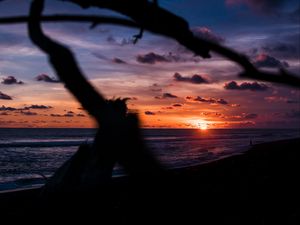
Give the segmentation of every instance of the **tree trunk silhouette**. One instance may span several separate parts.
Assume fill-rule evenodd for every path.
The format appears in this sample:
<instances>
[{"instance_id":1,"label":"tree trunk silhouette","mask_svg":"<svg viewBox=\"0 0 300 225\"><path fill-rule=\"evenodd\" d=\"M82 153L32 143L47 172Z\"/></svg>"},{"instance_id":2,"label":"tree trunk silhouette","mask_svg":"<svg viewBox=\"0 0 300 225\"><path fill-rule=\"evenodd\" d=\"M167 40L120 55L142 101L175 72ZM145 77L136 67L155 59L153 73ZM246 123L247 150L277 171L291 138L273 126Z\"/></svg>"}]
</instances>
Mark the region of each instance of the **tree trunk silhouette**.
<instances>
[{"instance_id":1,"label":"tree trunk silhouette","mask_svg":"<svg viewBox=\"0 0 300 225\"><path fill-rule=\"evenodd\" d=\"M40 21L41 15L44 5L44 1L36 0L32 2L28 26L29 35L34 44L46 53L59 78L63 81L66 87L89 113L95 118L98 124L99 128L92 146L84 145L80 147L78 152L58 170L54 175L47 183L44 189L44 193L90 190L97 190L97 188L107 185L111 180L113 168L116 162L119 162L131 176L138 178L146 175L161 174L162 168L152 155L147 151L143 143L139 128L139 123L137 115L127 112L126 100L119 99L115 100L107 100L99 93L94 88L85 78L78 65L71 51L66 47L51 39L44 34L41 28Z\"/></svg>"}]
</instances>

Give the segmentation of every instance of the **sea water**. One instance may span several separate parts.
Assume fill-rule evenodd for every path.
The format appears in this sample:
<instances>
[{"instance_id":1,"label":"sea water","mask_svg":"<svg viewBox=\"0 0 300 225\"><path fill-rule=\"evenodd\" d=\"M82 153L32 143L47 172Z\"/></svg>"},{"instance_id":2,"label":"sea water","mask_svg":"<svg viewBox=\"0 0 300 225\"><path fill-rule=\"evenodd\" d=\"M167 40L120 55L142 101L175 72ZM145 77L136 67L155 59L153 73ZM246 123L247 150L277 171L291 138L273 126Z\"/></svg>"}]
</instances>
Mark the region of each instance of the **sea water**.
<instances>
[{"instance_id":1,"label":"sea water","mask_svg":"<svg viewBox=\"0 0 300 225\"><path fill-rule=\"evenodd\" d=\"M44 129L0 128L0 190L15 188L22 188L28 186L39 185L44 182L44 177L49 177L67 160L75 153L81 143L91 143L96 132L96 129ZM149 149L161 162L166 168L175 168L193 166L237 154L241 154L250 148L250 141L254 144L278 140L300 137L300 129L211 129L207 130L187 129L144 129L142 133ZM115 169L115 175L120 175L123 170Z\"/></svg>"}]
</instances>

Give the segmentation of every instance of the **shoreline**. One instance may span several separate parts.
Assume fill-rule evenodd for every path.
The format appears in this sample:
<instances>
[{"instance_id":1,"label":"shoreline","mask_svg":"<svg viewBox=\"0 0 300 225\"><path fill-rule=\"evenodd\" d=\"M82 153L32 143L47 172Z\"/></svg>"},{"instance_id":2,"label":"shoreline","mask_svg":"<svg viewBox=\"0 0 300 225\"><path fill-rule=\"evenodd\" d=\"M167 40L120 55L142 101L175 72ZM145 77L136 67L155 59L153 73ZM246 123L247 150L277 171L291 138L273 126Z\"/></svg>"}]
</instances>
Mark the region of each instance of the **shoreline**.
<instances>
[{"instance_id":1,"label":"shoreline","mask_svg":"<svg viewBox=\"0 0 300 225\"><path fill-rule=\"evenodd\" d=\"M196 165L189 166L185 166L167 169L167 171L175 172L176 173L180 173L188 171L188 172L193 171L197 171L210 166L210 164L215 164L219 162L233 157L234 161L236 156L237 157L242 156L253 149L260 148L261 146L270 145L274 145L277 143L283 143L292 141L296 140L300 140L300 136L299 138L284 139L280 140L266 142L262 143L254 144L252 146L248 146L248 149L240 152L230 154L230 155L221 156L220 158L216 159L212 159L205 162L200 163ZM13 181L0 183L0 187L3 186L8 185L7 189L0 188L0 197L2 193L7 193L16 191L20 191L25 190L23 191L34 189L38 189L42 187L45 183L46 182L41 182L29 184L28 184L26 188L26 185L18 187L16 183L21 182L27 182L30 180L37 181L45 180L41 178L27 178L23 179L18 179ZM120 174L116 175L112 175L114 179L118 179L118 177L127 177L127 175L125 174ZM14 188L9 188L9 186L17 186ZM27 187L29 186L35 186L33 187Z\"/></svg>"}]
</instances>

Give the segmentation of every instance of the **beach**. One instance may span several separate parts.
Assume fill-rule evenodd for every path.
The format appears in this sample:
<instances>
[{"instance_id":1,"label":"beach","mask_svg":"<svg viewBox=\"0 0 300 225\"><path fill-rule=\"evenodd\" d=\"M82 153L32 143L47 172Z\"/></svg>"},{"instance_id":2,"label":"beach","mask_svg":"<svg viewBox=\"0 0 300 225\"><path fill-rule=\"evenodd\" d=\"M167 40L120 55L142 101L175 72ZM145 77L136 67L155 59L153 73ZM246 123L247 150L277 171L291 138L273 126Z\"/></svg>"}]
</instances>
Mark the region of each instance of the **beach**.
<instances>
[{"instance_id":1,"label":"beach","mask_svg":"<svg viewBox=\"0 0 300 225\"><path fill-rule=\"evenodd\" d=\"M28 188L45 182L44 177L51 177L56 170L75 153L80 144L91 143L97 130L95 129L14 129L0 129L0 191L18 188ZM250 147L250 140L255 144L293 138L300 137L299 129L211 129L203 131L198 129L142 129L143 136L147 146L152 153L156 156L165 167L171 169L195 166L247 151ZM113 174L115 177L125 174L119 167L116 167Z\"/></svg>"},{"instance_id":2,"label":"beach","mask_svg":"<svg viewBox=\"0 0 300 225\"><path fill-rule=\"evenodd\" d=\"M175 222L185 224L299 224L300 212L299 175L300 139L290 139L254 145L251 149L242 154L229 157L197 166L170 170L164 175L157 177L146 177L138 179L133 179L127 176L115 178L112 183L99 192L94 190L88 193L84 192L72 193L61 193L53 198L44 200L40 198L40 187L27 190L10 192L0 194L1 207L0 211L3 217L18 219L29 219L51 215L50 220L60 217L73 221L79 219L105 221L112 224L154 224L160 222L170 224Z\"/></svg>"}]
</instances>

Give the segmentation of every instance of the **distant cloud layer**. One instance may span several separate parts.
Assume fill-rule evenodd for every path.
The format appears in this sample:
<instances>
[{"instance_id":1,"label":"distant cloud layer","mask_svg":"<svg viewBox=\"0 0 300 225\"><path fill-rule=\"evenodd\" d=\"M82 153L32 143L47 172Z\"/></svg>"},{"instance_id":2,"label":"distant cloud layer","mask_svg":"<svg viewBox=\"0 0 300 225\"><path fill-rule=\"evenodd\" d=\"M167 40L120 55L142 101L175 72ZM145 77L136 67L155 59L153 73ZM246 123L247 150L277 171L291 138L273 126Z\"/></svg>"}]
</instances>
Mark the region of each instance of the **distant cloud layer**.
<instances>
[{"instance_id":1,"label":"distant cloud layer","mask_svg":"<svg viewBox=\"0 0 300 225\"><path fill-rule=\"evenodd\" d=\"M287 0L226 0L226 3L229 5L235 5L242 4L246 5L253 10L261 12L272 12L280 7Z\"/></svg>"},{"instance_id":2,"label":"distant cloud layer","mask_svg":"<svg viewBox=\"0 0 300 225\"><path fill-rule=\"evenodd\" d=\"M169 60L164 56L157 54L153 52L148 53L143 55L141 54L136 57L136 59L139 63L148 64L153 64L161 62L170 62L170 60Z\"/></svg>"},{"instance_id":3,"label":"distant cloud layer","mask_svg":"<svg viewBox=\"0 0 300 225\"><path fill-rule=\"evenodd\" d=\"M265 91L269 89L269 86L266 85L262 83L255 82L251 83L247 82L242 82L244 83L239 84L235 81L232 81L228 83L225 83L224 88L228 90L242 90L259 91Z\"/></svg>"},{"instance_id":4,"label":"distant cloud layer","mask_svg":"<svg viewBox=\"0 0 300 225\"><path fill-rule=\"evenodd\" d=\"M177 104L173 104L173 107L182 107L183 105L179 103L175 103Z\"/></svg>"},{"instance_id":5,"label":"distant cloud layer","mask_svg":"<svg viewBox=\"0 0 300 225\"><path fill-rule=\"evenodd\" d=\"M21 114L27 116L33 116L38 115L36 112L26 111L21 111Z\"/></svg>"},{"instance_id":6,"label":"distant cloud layer","mask_svg":"<svg viewBox=\"0 0 300 225\"><path fill-rule=\"evenodd\" d=\"M143 64L150 64L152 65L157 63L161 63L188 62L195 62L193 63L199 62L199 58L198 58L194 56L193 57L179 54L175 54L171 52L170 52L167 54L159 54L152 52L151 52L144 54L140 54L136 56L136 61Z\"/></svg>"},{"instance_id":7,"label":"distant cloud layer","mask_svg":"<svg viewBox=\"0 0 300 225\"><path fill-rule=\"evenodd\" d=\"M1 108L0 106L0 111L13 111L18 110L16 108L12 107L7 107L3 105L2 106Z\"/></svg>"},{"instance_id":8,"label":"distant cloud layer","mask_svg":"<svg viewBox=\"0 0 300 225\"><path fill-rule=\"evenodd\" d=\"M9 76L5 78L4 77L1 83L6 85L19 84L24 84L24 83L23 81L19 81L13 76Z\"/></svg>"},{"instance_id":9,"label":"distant cloud layer","mask_svg":"<svg viewBox=\"0 0 300 225\"><path fill-rule=\"evenodd\" d=\"M50 114L51 117L74 117L74 113L68 113L70 112L63 114ZM85 115L81 114L80 115L79 117L83 117Z\"/></svg>"},{"instance_id":10,"label":"distant cloud layer","mask_svg":"<svg viewBox=\"0 0 300 225\"><path fill-rule=\"evenodd\" d=\"M298 58L300 54L300 48L298 40L299 39L299 35L289 35L289 36L284 38L288 40L283 40L275 42L269 42L263 45L262 47L262 51L266 52L273 55L288 58Z\"/></svg>"},{"instance_id":11,"label":"distant cloud layer","mask_svg":"<svg viewBox=\"0 0 300 225\"><path fill-rule=\"evenodd\" d=\"M288 98L283 96L268 96L264 98L267 102L274 103L279 103L281 102L289 104L298 104L300 103L300 99L295 98L297 99Z\"/></svg>"},{"instance_id":12,"label":"distant cloud layer","mask_svg":"<svg viewBox=\"0 0 300 225\"><path fill-rule=\"evenodd\" d=\"M38 81L42 81L52 83L59 83L61 82L57 79L49 76L45 74L41 74L35 77L37 78L34 78Z\"/></svg>"},{"instance_id":13,"label":"distant cloud layer","mask_svg":"<svg viewBox=\"0 0 300 225\"><path fill-rule=\"evenodd\" d=\"M226 40L224 38L216 34L210 29L206 27L196 27L192 29L192 31L194 34L196 36L200 38L204 39L217 43L222 43Z\"/></svg>"},{"instance_id":14,"label":"distant cloud layer","mask_svg":"<svg viewBox=\"0 0 300 225\"><path fill-rule=\"evenodd\" d=\"M207 103L212 104L228 105L230 104L225 100L223 99L208 98L200 97L201 96L193 97L189 96L185 98L188 100L190 100L194 101Z\"/></svg>"},{"instance_id":15,"label":"distant cloud layer","mask_svg":"<svg viewBox=\"0 0 300 225\"><path fill-rule=\"evenodd\" d=\"M155 115L157 114L151 111L145 111L144 114L147 115Z\"/></svg>"},{"instance_id":16,"label":"distant cloud layer","mask_svg":"<svg viewBox=\"0 0 300 225\"><path fill-rule=\"evenodd\" d=\"M162 99L173 98L177 98L179 97L175 95L170 93L163 93L162 96L157 96L154 98L158 99Z\"/></svg>"},{"instance_id":17,"label":"distant cloud layer","mask_svg":"<svg viewBox=\"0 0 300 225\"><path fill-rule=\"evenodd\" d=\"M3 105L2 106L1 108L0 106L0 111L20 111L34 109L40 110L41 109L49 109L53 108L52 106L38 105L34 105L26 106L22 108L7 107Z\"/></svg>"},{"instance_id":18,"label":"distant cloud layer","mask_svg":"<svg viewBox=\"0 0 300 225\"><path fill-rule=\"evenodd\" d=\"M117 40L117 38L111 35L109 36L108 36L106 40L108 43L121 46L130 45L130 44L133 45L133 41L130 39L123 38L119 40Z\"/></svg>"},{"instance_id":19,"label":"distant cloud layer","mask_svg":"<svg viewBox=\"0 0 300 225\"><path fill-rule=\"evenodd\" d=\"M12 97L6 94L4 94L4 93L0 91L0 99L3 100L12 100Z\"/></svg>"},{"instance_id":20,"label":"distant cloud layer","mask_svg":"<svg viewBox=\"0 0 300 225\"><path fill-rule=\"evenodd\" d=\"M208 81L208 80L200 75L196 74L191 76L192 77L185 77L180 74L176 72L173 77L174 77L174 80L178 82L186 82L194 84L210 83Z\"/></svg>"},{"instance_id":21,"label":"distant cloud layer","mask_svg":"<svg viewBox=\"0 0 300 225\"><path fill-rule=\"evenodd\" d=\"M259 116L258 115L254 113L250 113L248 114L244 114L243 117L245 119L255 119Z\"/></svg>"},{"instance_id":22,"label":"distant cloud layer","mask_svg":"<svg viewBox=\"0 0 300 225\"><path fill-rule=\"evenodd\" d=\"M283 61L282 62L279 60L273 57L266 54L260 54L258 55L257 55L254 61L254 65L257 67L274 68L282 68L289 67L289 64L287 62Z\"/></svg>"},{"instance_id":23,"label":"distant cloud layer","mask_svg":"<svg viewBox=\"0 0 300 225\"><path fill-rule=\"evenodd\" d=\"M112 61L113 62L117 64L127 64L125 61L119 58L113 58Z\"/></svg>"},{"instance_id":24,"label":"distant cloud layer","mask_svg":"<svg viewBox=\"0 0 300 225\"><path fill-rule=\"evenodd\" d=\"M30 106L26 106L22 109L24 110L29 109L47 109L54 108L52 106L40 105L32 105Z\"/></svg>"}]
</instances>

